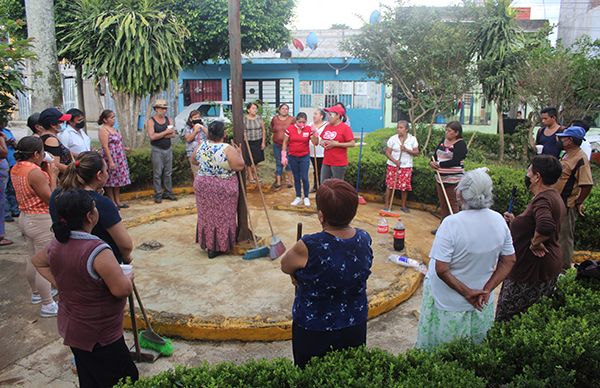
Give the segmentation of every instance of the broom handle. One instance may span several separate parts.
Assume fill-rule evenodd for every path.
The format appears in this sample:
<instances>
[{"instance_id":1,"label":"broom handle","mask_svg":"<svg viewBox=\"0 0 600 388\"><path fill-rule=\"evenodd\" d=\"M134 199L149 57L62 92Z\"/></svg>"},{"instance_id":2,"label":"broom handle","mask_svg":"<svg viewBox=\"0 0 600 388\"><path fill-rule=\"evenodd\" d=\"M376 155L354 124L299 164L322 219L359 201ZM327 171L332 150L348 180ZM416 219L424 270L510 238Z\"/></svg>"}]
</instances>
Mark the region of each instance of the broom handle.
<instances>
[{"instance_id":1,"label":"broom handle","mask_svg":"<svg viewBox=\"0 0 600 388\"><path fill-rule=\"evenodd\" d=\"M248 203L247 198L245 186L242 179L241 172L237 171L238 177L239 181L240 179L242 195L247 210L248 216L248 220L255 247L256 248L258 248L258 245L256 237L252 223L250 212L248 207Z\"/></svg>"},{"instance_id":2,"label":"broom handle","mask_svg":"<svg viewBox=\"0 0 600 388\"><path fill-rule=\"evenodd\" d=\"M446 203L450 214L453 215L454 213L450 203L449 199L447 195L446 190L441 177L439 170L436 170L436 173L440 184L442 189L443 194L445 198ZM435 160L433 156L432 157L432 161L435 162Z\"/></svg>"},{"instance_id":3,"label":"broom handle","mask_svg":"<svg viewBox=\"0 0 600 388\"><path fill-rule=\"evenodd\" d=\"M140 296L136 286L133 280L132 281L133 291L137 300L139 306L143 316L145 322L147 327L150 331L153 331L150 322L148 318L144 307Z\"/></svg>"},{"instance_id":4,"label":"broom handle","mask_svg":"<svg viewBox=\"0 0 600 388\"><path fill-rule=\"evenodd\" d=\"M356 190L357 194L359 190L360 177L361 173L361 164L363 145L363 134L364 128L361 128L361 135L360 140L359 155L358 159L357 172Z\"/></svg>"},{"instance_id":5,"label":"broom handle","mask_svg":"<svg viewBox=\"0 0 600 388\"><path fill-rule=\"evenodd\" d=\"M139 343L137 329L137 324L135 316L134 305L133 295L130 294L128 297L128 301L130 313L132 328L134 340L134 344L136 355L136 356L138 363L141 359L141 349Z\"/></svg>"},{"instance_id":6,"label":"broom handle","mask_svg":"<svg viewBox=\"0 0 600 388\"><path fill-rule=\"evenodd\" d=\"M393 204L395 193L396 188L398 179L398 175L400 168L401 167L397 167L393 186L392 193L390 200L389 209L391 213L393 205ZM400 153L399 160L400 160L402 156L402 152L403 142L400 147Z\"/></svg>"},{"instance_id":7,"label":"broom handle","mask_svg":"<svg viewBox=\"0 0 600 388\"><path fill-rule=\"evenodd\" d=\"M251 162L253 168L254 168L257 179L257 184L259 191L261 199L266 216L271 233L272 236L274 236L274 232L273 229L268 212L266 203L260 182L257 169L253 158L249 143L246 137L244 135L244 140Z\"/></svg>"},{"instance_id":8,"label":"broom handle","mask_svg":"<svg viewBox=\"0 0 600 388\"><path fill-rule=\"evenodd\" d=\"M314 161L314 165L316 180L316 187L318 190L320 182L319 181L319 175L317 159L316 151L316 147L317 146L313 147L314 152L313 157Z\"/></svg>"},{"instance_id":9,"label":"broom handle","mask_svg":"<svg viewBox=\"0 0 600 388\"><path fill-rule=\"evenodd\" d=\"M301 239L302 235L303 225L302 223L298 223L297 226L297 241L299 241Z\"/></svg>"}]
</instances>

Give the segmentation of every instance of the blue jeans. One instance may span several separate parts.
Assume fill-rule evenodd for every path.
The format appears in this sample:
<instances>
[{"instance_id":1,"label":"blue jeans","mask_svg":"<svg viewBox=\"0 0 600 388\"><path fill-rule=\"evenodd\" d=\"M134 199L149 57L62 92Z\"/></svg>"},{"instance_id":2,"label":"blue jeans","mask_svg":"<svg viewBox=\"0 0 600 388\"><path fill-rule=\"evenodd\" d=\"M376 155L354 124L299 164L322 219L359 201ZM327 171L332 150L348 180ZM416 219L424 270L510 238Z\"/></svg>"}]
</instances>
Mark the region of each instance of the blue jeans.
<instances>
[{"instance_id":1,"label":"blue jeans","mask_svg":"<svg viewBox=\"0 0 600 388\"><path fill-rule=\"evenodd\" d=\"M6 210L8 210L8 204L6 200L5 190L8 179L9 173L9 166L7 161L4 159L0 161L0 237L5 237L5 223L4 219Z\"/></svg>"},{"instance_id":2,"label":"blue jeans","mask_svg":"<svg viewBox=\"0 0 600 388\"><path fill-rule=\"evenodd\" d=\"M276 176L281 177L283 173L283 166L281 162L281 156L282 146L281 146L277 144L273 143L273 150L276 163ZM285 170L290 172L290 168L289 163Z\"/></svg>"},{"instance_id":3,"label":"blue jeans","mask_svg":"<svg viewBox=\"0 0 600 388\"><path fill-rule=\"evenodd\" d=\"M296 197L301 197L302 192L301 188L303 187L304 191L304 197L308 199L309 193L309 185L308 174L310 162L310 156L308 155L301 157L290 156L288 158L288 164L293 174L294 178L294 182Z\"/></svg>"},{"instance_id":4,"label":"blue jeans","mask_svg":"<svg viewBox=\"0 0 600 388\"><path fill-rule=\"evenodd\" d=\"M5 193L8 207L5 210L5 216L11 214L15 216L19 216L20 212L16 198L16 196L12 182L10 176L9 172Z\"/></svg>"}]
</instances>

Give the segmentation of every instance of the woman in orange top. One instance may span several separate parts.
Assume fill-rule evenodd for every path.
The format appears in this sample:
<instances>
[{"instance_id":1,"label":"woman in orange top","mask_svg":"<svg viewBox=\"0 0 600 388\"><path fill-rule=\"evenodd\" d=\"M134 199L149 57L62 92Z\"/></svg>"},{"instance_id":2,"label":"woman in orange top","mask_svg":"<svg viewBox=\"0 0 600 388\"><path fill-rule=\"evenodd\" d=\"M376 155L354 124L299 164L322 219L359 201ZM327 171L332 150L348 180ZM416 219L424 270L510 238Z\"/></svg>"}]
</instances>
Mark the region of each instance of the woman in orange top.
<instances>
[{"instance_id":1,"label":"woman in orange top","mask_svg":"<svg viewBox=\"0 0 600 388\"><path fill-rule=\"evenodd\" d=\"M53 237L51 230L52 223L49 212L49 202L52 191L56 188L58 169L53 161L45 162L43 142L39 137L27 136L19 140L15 153L17 163L11 171L11 177L21 213L18 220L19 227L26 241L30 256L27 260L26 267L26 276L32 291L31 301L33 304L42 303L40 315L44 317L55 317L58 312L58 304L54 301L50 283L37 272L31 261L33 255L46 247ZM44 165L44 170L39 166Z\"/></svg>"}]
</instances>

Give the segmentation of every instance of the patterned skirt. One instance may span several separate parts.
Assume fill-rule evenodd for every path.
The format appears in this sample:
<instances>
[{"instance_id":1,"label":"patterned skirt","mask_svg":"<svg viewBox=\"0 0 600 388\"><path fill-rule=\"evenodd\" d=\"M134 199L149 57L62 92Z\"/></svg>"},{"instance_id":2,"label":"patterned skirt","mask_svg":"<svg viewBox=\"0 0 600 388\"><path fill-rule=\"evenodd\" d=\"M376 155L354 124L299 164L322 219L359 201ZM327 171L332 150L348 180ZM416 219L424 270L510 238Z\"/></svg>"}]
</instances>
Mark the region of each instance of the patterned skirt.
<instances>
[{"instance_id":1,"label":"patterned skirt","mask_svg":"<svg viewBox=\"0 0 600 388\"><path fill-rule=\"evenodd\" d=\"M421 307L416 347L424 349L431 348L458 338L469 338L476 343L482 342L485 338L494 321L494 307L491 298L487 306L481 311L448 311L437 309L431 290L430 280L426 279L423 285L423 298Z\"/></svg>"},{"instance_id":2,"label":"patterned skirt","mask_svg":"<svg viewBox=\"0 0 600 388\"><path fill-rule=\"evenodd\" d=\"M198 217L197 220L197 236L196 240L200 245L202 249L223 252L227 252L231 250L236 242L238 194L239 192L237 175L227 179L208 176L196 176L194 183L194 187Z\"/></svg>"},{"instance_id":3,"label":"patterned skirt","mask_svg":"<svg viewBox=\"0 0 600 388\"><path fill-rule=\"evenodd\" d=\"M394 166L387 165L386 178L386 185L388 189L393 189L395 183L396 187L396 190L405 191L412 191L412 187L411 183L412 177L412 168L402 168L398 169Z\"/></svg>"},{"instance_id":4,"label":"patterned skirt","mask_svg":"<svg viewBox=\"0 0 600 388\"><path fill-rule=\"evenodd\" d=\"M552 295L558 278L554 278L545 282L540 282L532 284L521 282L515 282L508 279L504 280L499 296L496 314L496 321L508 321L515 316L524 312L530 307L537 302L544 296Z\"/></svg>"}]
</instances>

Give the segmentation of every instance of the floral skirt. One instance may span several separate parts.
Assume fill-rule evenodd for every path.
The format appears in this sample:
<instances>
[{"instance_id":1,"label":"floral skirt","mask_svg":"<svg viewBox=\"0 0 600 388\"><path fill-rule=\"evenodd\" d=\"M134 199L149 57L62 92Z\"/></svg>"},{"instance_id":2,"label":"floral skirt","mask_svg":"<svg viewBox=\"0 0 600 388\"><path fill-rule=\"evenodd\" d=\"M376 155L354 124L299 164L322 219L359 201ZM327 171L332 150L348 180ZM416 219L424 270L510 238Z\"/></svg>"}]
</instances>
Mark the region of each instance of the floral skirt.
<instances>
[{"instance_id":1,"label":"floral skirt","mask_svg":"<svg viewBox=\"0 0 600 388\"><path fill-rule=\"evenodd\" d=\"M402 168L398 169L394 166L387 165L386 176L386 185L388 189L393 189L396 184L396 190L405 191L412 191L412 187L411 183L412 177L412 168Z\"/></svg>"},{"instance_id":2,"label":"floral skirt","mask_svg":"<svg viewBox=\"0 0 600 388\"><path fill-rule=\"evenodd\" d=\"M515 282L508 279L504 280L499 296L496 314L496 321L508 321L514 316L523 313L531 306L539 301L542 297L551 295L555 288L557 277L544 282L540 282L532 284L523 282Z\"/></svg>"},{"instance_id":3,"label":"floral skirt","mask_svg":"<svg viewBox=\"0 0 600 388\"><path fill-rule=\"evenodd\" d=\"M203 249L222 252L227 252L231 250L236 243L237 217L238 193L239 192L237 175L227 179L208 176L196 176L194 183L194 187L198 217L197 226L197 241Z\"/></svg>"},{"instance_id":4,"label":"floral skirt","mask_svg":"<svg viewBox=\"0 0 600 388\"><path fill-rule=\"evenodd\" d=\"M426 278L423 287L423 295L418 328L418 333L416 345L417 348L431 348L458 338L470 338L473 342L478 343L484 340L494 321L494 307L492 301L481 311L448 311L437 309L431 290L430 281Z\"/></svg>"}]
</instances>

